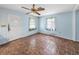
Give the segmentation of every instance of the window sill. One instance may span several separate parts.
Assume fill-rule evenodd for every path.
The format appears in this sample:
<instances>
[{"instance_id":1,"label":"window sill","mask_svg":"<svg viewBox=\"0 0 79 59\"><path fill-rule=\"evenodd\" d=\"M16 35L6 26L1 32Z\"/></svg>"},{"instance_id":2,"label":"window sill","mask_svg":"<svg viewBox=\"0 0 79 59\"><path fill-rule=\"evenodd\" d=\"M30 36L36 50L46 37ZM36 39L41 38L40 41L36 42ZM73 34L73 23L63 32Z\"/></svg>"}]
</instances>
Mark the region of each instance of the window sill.
<instances>
[{"instance_id":1,"label":"window sill","mask_svg":"<svg viewBox=\"0 0 79 59\"><path fill-rule=\"evenodd\" d=\"M32 31L37 29L35 28L33 29L29 29L29 31Z\"/></svg>"},{"instance_id":2,"label":"window sill","mask_svg":"<svg viewBox=\"0 0 79 59\"><path fill-rule=\"evenodd\" d=\"M46 29L47 31L51 31L51 29Z\"/></svg>"},{"instance_id":3,"label":"window sill","mask_svg":"<svg viewBox=\"0 0 79 59\"><path fill-rule=\"evenodd\" d=\"M51 29L53 30L49 29L46 28L47 31L56 31L56 28L55 30Z\"/></svg>"}]
</instances>

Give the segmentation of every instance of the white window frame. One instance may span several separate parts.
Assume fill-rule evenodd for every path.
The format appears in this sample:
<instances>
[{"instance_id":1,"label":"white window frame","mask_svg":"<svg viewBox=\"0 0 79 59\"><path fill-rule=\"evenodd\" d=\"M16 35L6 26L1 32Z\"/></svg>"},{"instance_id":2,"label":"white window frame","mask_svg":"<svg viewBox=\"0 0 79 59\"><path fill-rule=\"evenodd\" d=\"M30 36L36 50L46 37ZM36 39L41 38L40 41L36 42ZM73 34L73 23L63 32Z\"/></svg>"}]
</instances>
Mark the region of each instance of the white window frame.
<instances>
[{"instance_id":1,"label":"white window frame","mask_svg":"<svg viewBox=\"0 0 79 59\"><path fill-rule=\"evenodd\" d=\"M32 16L33 17L29 17L29 31L36 30L36 18ZM30 27L32 24L30 22L32 18L35 22L35 28L30 28Z\"/></svg>"},{"instance_id":2,"label":"white window frame","mask_svg":"<svg viewBox=\"0 0 79 59\"><path fill-rule=\"evenodd\" d=\"M56 30L55 20L57 19L55 17L48 17L48 18L46 18L46 30L48 30L48 31L55 31ZM47 28L48 24L47 24L48 19L52 20L53 23L54 23L54 25L52 24L53 26L51 26L51 28ZM52 20L53 19L53 20Z\"/></svg>"}]
</instances>

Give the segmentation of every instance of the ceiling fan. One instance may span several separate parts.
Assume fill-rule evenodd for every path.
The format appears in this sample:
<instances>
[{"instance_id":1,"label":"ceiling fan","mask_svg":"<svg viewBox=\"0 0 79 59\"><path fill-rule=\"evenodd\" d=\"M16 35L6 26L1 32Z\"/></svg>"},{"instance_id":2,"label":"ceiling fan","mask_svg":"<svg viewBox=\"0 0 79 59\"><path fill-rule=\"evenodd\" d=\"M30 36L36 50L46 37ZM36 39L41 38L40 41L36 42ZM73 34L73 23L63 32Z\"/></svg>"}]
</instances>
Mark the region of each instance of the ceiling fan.
<instances>
[{"instance_id":1,"label":"ceiling fan","mask_svg":"<svg viewBox=\"0 0 79 59\"><path fill-rule=\"evenodd\" d=\"M40 11L44 11L45 9L46 8L38 7L39 8L35 7L37 5L33 4L32 7L33 8L29 8L31 9L24 7L20 7L27 10L29 10L31 11L25 14L27 14L34 13L38 15L42 15L38 12Z\"/></svg>"}]
</instances>

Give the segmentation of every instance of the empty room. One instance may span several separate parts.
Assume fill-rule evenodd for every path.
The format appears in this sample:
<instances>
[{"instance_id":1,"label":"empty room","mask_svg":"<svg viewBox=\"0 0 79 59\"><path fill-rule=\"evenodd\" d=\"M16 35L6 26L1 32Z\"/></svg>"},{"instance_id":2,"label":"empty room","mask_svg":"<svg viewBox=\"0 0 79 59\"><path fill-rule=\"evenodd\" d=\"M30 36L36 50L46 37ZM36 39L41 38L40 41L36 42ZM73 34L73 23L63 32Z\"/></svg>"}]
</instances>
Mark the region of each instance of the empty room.
<instances>
[{"instance_id":1,"label":"empty room","mask_svg":"<svg viewBox=\"0 0 79 59\"><path fill-rule=\"evenodd\" d=\"M79 26L77 25L79 25L78 21L79 23L79 5L77 4L0 4L0 55L78 55L79 53Z\"/></svg>"}]
</instances>

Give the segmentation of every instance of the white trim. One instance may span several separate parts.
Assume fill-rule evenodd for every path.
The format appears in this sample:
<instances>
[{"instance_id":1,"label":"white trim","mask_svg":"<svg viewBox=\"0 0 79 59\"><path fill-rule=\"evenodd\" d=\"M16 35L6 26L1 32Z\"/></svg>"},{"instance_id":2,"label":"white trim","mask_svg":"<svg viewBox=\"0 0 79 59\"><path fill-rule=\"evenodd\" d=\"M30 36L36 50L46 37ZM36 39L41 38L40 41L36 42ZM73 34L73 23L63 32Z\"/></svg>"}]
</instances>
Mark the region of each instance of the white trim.
<instances>
[{"instance_id":1,"label":"white trim","mask_svg":"<svg viewBox=\"0 0 79 59\"><path fill-rule=\"evenodd\" d=\"M73 15L72 20L73 18L72 25L72 34L73 34L72 38L75 42L76 40L76 15L75 11L73 11Z\"/></svg>"},{"instance_id":2,"label":"white trim","mask_svg":"<svg viewBox=\"0 0 79 59\"><path fill-rule=\"evenodd\" d=\"M72 23L72 38L75 42L76 40L76 11L79 5L75 5L75 7L73 9L73 13L72 20L73 18Z\"/></svg>"}]
</instances>

